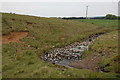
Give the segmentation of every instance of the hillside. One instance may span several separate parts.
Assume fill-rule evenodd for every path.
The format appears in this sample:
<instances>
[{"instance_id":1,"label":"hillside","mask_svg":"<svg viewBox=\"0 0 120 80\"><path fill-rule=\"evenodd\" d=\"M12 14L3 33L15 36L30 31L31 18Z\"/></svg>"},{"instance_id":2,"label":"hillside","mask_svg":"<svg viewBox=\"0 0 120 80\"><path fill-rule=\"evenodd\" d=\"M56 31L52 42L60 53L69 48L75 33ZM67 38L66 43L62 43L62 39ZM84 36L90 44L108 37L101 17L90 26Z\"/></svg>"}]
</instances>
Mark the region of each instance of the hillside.
<instances>
[{"instance_id":1,"label":"hillside","mask_svg":"<svg viewBox=\"0 0 120 80\"><path fill-rule=\"evenodd\" d=\"M2 52L3 66L2 64L3 70L3 78L77 78L111 78L109 77L114 78L118 76L118 74L116 73L96 72L86 69L81 69L69 68L47 63L40 58L42 55L48 51L49 51L58 47L62 47L66 45L70 44L77 41L81 41L85 40L89 38L89 36L93 35L97 33L111 32L115 29L112 28L96 25L89 23L87 23L80 21L65 20L54 18L34 17L36 16L20 15L16 14L2 13L2 34L5 39L3 38L4 42L5 41L6 37L8 41L5 43L3 43ZM92 49L96 48L93 45ZM103 66L105 65L100 65Z\"/></svg>"}]
</instances>

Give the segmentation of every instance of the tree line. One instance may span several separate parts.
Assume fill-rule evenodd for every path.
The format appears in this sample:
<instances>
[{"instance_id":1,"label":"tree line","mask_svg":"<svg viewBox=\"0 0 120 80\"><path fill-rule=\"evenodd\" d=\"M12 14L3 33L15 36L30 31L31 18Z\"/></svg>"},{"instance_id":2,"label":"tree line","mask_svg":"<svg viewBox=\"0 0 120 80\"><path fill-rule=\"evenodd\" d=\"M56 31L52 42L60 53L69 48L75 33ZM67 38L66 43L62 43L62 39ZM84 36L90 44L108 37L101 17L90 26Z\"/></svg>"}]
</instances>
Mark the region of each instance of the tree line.
<instances>
[{"instance_id":1,"label":"tree line","mask_svg":"<svg viewBox=\"0 0 120 80\"><path fill-rule=\"evenodd\" d=\"M105 15L107 16L99 17L90 17L87 19L110 19L111 20L120 19L120 15L119 17L115 15L109 14ZM64 17L61 19L68 19L66 20L73 19L86 19L86 17Z\"/></svg>"}]
</instances>

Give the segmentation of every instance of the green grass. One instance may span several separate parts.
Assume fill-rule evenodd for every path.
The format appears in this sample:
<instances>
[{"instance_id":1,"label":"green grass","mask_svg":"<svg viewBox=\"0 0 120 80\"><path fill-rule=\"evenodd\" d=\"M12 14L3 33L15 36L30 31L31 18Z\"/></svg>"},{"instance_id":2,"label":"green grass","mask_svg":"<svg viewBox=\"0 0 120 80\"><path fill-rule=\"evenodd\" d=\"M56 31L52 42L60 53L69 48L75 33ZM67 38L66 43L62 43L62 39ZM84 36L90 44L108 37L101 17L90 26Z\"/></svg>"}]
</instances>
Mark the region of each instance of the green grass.
<instances>
[{"instance_id":1,"label":"green grass","mask_svg":"<svg viewBox=\"0 0 120 80\"><path fill-rule=\"evenodd\" d=\"M92 45L90 45L90 50L88 51L83 52L82 55L83 53L83 59L85 56L86 58L88 54L93 54L100 58L101 58L101 60L98 64L100 68L104 68L105 73L106 72L110 72L119 74L120 68L119 69L120 64L119 66L120 61L119 61L120 59L119 58L120 56L118 52L118 31L116 30L117 31L113 31L109 33L105 34L102 36L98 38L94 41ZM117 75L119 76L120 76L120 75Z\"/></svg>"},{"instance_id":2,"label":"green grass","mask_svg":"<svg viewBox=\"0 0 120 80\"><path fill-rule=\"evenodd\" d=\"M106 27L92 24L91 23L81 22L66 20L59 19L53 18L45 18L32 16L20 15L3 13L2 16L2 27L3 29L2 33L3 35L7 34L12 31L26 31L28 32L28 36L26 38L20 39L26 43L14 43L4 44L2 49L3 61L2 68L3 66L3 78L77 78L75 77L84 78L115 78L117 74L113 73L102 73L94 72L89 70L85 70L69 68L62 67L55 65L47 63L40 59L40 56L45 52L49 50L53 49L56 47L61 47L74 42L77 41L82 41L88 38L90 35L101 32L105 32L113 30L114 29L110 27ZM28 47L29 44L32 47Z\"/></svg>"},{"instance_id":3,"label":"green grass","mask_svg":"<svg viewBox=\"0 0 120 80\"><path fill-rule=\"evenodd\" d=\"M114 29L118 29L118 20L114 20L102 19L86 19L88 20L84 19L74 19L72 20L82 22L89 23L99 26L108 27Z\"/></svg>"},{"instance_id":4,"label":"green grass","mask_svg":"<svg viewBox=\"0 0 120 80\"><path fill-rule=\"evenodd\" d=\"M25 49L27 48L20 45L22 44L13 43L5 45L3 47L3 52L4 50L3 55L3 78L111 78L109 77L114 78L116 77L116 74L112 73L100 73L94 72L87 70L81 70L69 68L60 67L52 64L49 64L40 59L36 54L35 50L33 49L34 50ZM16 49L21 49L21 47L25 50L21 51L16 52Z\"/></svg>"},{"instance_id":5,"label":"green grass","mask_svg":"<svg viewBox=\"0 0 120 80\"><path fill-rule=\"evenodd\" d=\"M103 60L99 63L100 67L104 67L106 71L117 73L119 73L120 69L119 68L120 64L119 66L120 61L118 59L120 56L118 53L118 32L117 31L113 31L113 32L106 34L103 36L100 37L102 38L99 38L95 41L93 45L91 45L91 49L96 52L93 53L99 54L102 59ZM106 66L107 65L109 66Z\"/></svg>"}]
</instances>

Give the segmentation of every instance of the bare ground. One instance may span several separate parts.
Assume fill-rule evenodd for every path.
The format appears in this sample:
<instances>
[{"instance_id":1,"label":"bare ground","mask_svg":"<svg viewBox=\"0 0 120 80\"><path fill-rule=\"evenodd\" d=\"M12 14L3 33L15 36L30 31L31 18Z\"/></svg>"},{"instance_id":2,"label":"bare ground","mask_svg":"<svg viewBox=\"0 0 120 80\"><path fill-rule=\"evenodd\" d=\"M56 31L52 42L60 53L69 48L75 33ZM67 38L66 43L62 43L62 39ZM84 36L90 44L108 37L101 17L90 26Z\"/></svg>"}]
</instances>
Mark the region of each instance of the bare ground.
<instances>
[{"instance_id":1,"label":"bare ground","mask_svg":"<svg viewBox=\"0 0 120 80\"><path fill-rule=\"evenodd\" d=\"M96 72L100 71L98 64L100 62L100 58L98 56L91 54L89 55L85 58L81 60L75 61L70 64L71 67L74 67L80 69L88 69Z\"/></svg>"},{"instance_id":2,"label":"bare ground","mask_svg":"<svg viewBox=\"0 0 120 80\"><path fill-rule=\"evenodd\" d=\"M16 43L21 42L23 42L19 40L27 36L28 34L28 32L10 32L9 34L5 35L2 36L2 44L7 44L11 42L18 42Z\"/></svg>"}]
</instances>

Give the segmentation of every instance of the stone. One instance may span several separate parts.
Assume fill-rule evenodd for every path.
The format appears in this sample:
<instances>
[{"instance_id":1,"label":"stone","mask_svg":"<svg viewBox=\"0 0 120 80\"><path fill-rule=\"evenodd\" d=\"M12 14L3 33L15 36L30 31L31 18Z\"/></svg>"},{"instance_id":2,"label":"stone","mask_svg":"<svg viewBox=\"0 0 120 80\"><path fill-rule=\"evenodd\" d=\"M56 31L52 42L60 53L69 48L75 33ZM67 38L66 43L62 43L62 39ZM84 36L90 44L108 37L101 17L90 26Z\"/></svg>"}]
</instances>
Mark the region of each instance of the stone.
<instances>
[{"instance_id":1,"label":"stone","mask_svg":"<svg viewBox=\"0 0 120 80\"><path fill-rule=\"evenodd\" d=\"M45 57L44 55L42 59L46 61L54 64L67 65L71 62L77 60L81 60L82 55L80 53L84 51L89 49L89 45L92 44L93 41L98 37L100 36L96 34L96 35L89 37L89 39L85 41L81 42L76 42L72 44L68 45L64 46L66 47L61 48L57 48L45 54Z\"/></svg>"}]
</instances>

